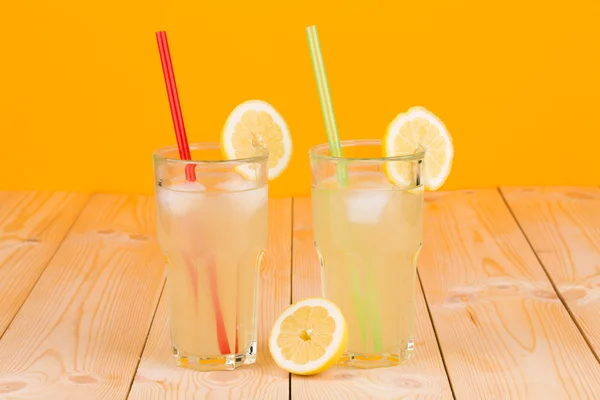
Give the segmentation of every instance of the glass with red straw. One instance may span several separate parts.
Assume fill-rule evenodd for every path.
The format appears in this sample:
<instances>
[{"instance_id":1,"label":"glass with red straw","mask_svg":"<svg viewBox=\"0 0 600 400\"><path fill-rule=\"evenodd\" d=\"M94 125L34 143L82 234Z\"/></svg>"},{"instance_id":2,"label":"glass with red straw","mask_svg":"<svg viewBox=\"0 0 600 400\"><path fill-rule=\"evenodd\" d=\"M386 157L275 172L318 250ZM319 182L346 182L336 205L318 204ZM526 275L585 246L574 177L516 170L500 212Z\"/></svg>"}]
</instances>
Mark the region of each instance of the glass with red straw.
<instances>
[{"instance_id":1,"label":"glass with red straw","mask_svg":"<svg viewBox=\"0 0 600 400\"><path fill-rule=\"evenodd\" d=\"M169 295L169 304L172 348L177 365L204 370L233 369L242 364L254 363L256 357L256 301L258 297L258 263L266 243L267 169L268 152L259 148L255 157L237 160L223 160L218 143L188 143L166 33L162 31L156 34L177 145L158 149L154 154L157 207L157 237L168 262L167 288ZM240 170L253 173L240 174Z\"/></svg>"}]
</instances>

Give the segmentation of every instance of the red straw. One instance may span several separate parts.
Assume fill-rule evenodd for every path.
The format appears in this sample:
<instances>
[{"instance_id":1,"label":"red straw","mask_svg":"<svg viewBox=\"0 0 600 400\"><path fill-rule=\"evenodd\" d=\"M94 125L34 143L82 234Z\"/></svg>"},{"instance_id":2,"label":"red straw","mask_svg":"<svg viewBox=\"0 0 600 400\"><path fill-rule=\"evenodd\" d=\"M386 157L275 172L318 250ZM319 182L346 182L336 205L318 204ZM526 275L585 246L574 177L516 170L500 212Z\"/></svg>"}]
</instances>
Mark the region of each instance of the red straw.
<instances>
[{"instance_id":1,"label":"red straw","mask_svg":"<svg viewBox=\"0 0 600 400\"><path fill-rule=\"evenodd\" d=\"M190 160L191 156L183 119L170 53L166 33L165 31L156 32L156 34L162 66L170 107L172 117L178 145L180 159L185 160ZM217 293L216 270L216 266L213 257L208 257L207 264L211 295L215 312L218 345L221 354L231 354L230 349L221 309ZM195 168L195 164L187 164L185 170L186 180L192 182L196 181ZM191 277L193 281L195 295L197 293L197 281L192 272ZM188 268L194 271L192 260L188 260Z\"/></svg>"},{"instance_id":2,"label":"red straw","mask_svg":"<svg viewBox=\"0 0 600 400\"><path fill-rule=\"evenodd\" d=\"M156 33L163 72L169 100L170 108L178 146L180 159L185 160L191 160L191 156L181 109L173 67L170 54L167 37L165 31L161 31ZM187 164L185 170L186 176L186 180L192 182L196 180L194 164Z\"/></svg>"}]
</instances>

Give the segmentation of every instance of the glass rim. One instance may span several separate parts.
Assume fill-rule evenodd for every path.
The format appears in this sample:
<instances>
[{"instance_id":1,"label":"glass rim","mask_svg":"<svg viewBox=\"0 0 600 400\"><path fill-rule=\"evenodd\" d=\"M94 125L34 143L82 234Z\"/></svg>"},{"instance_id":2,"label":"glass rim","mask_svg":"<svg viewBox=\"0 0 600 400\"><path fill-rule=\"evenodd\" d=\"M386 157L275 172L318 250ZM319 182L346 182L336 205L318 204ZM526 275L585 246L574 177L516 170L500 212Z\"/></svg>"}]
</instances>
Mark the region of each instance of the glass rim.
<instances>
[{"instance_id":1,"label":"glass rim","mask_svg":"<svg viewBox=\"0 0 600 400\"><path fill-rule=\"evenodd\" d=\"M321 143L310 148L308 152L310 157L312 157L323 160L336 161L378 161L382 162L389 161L412 161L424 159L426 151L420 144L414 153L407 153L390 157L340 157L324 154L318 151L325 149L329 150L329 143ZM371 146L375 145L382 146L382 140L378 139L358 139L354 140L344 140L340 141L340 145L343 149L345 147L362 146Z\"/></svg>"},{"instance_id":2,"label":"glass rim","mask_svg":"<svg viewBox=\"0 0 600 400\"><path fill-rule=\"evenodd\" d=\"M261 148L265 153L257 156L250 157L229 159L207 160L195 159L187 160L183 160L179 158L166 157L165 154L173 152L179 155L179 150L177 145L170 145L158 148L153 151L152 155L154 159L164 161L169 163L190 164L213 164L217 165L238 164L243 164L267 161L269 157L269 152L266 147ZM189 145L190 151L199 150L221 150L220 142L190 142Z\"/></svg>"}]
</instances>

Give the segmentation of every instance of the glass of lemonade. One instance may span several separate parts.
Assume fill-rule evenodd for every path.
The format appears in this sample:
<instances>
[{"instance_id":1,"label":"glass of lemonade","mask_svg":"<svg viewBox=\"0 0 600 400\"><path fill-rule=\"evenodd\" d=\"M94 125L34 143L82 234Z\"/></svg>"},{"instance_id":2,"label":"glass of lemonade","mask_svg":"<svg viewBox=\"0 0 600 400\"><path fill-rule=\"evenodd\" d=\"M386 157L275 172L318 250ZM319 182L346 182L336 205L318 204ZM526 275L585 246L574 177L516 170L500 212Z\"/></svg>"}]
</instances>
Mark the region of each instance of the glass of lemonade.
<instances>
[{"instance_id":1,"label":"glass of lemonade","mask_svg":"<svg viewBox=\"0 0 600 400\"><path fill-rule=\"evenodd\" d=\"M316 145L309 151L312 176L312 200L315 244L320 261L323 295L339 306L348 324L349 340L346 352L337 364L361 368L371 368L396 365L412 356L414 345L414 327L416 270L418 254L421 248L423 203L422 173L424 154L421 148L415 153L392 157L382 157L381 141L377 140L341 141L343 157L333 157L327 144ZM391 180L386 172L390 167L399 171L403 181Z\"/></svg>"},{"instance_id":2,"label":"glass of lemonade","mask_svg":"<svg viewBox=\"0 0 600 400\"><path fill-rule=\"evenodd\" d=\"M172 351L177 365L202 370L231 370L241 365L255 363L257 351L257 304L259 285L259 268L267 237L267 169L268 153L266 149L252 158L224 160L218 143L191 143L190 148L192 161L180 160L176 146L158 149L154 154L155 190L157 202L157 235L160 246L167 260L167 289L170 319Z\"/></svg>"}]
</instances>

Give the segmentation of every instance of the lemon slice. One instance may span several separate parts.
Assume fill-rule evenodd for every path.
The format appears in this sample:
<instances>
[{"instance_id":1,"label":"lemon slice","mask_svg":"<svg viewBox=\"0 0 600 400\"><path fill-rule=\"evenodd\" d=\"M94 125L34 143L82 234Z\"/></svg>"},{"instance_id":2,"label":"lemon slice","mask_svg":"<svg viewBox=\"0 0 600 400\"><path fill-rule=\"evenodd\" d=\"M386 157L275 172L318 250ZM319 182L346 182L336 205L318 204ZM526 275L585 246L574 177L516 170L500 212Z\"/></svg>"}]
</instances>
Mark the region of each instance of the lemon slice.
<instances>
[{"instance_id":1,"label":"lemon slice","mask_svg":"<svg viewBox=\"0 0 600 400\"><path fill-rule=\"evenodd\" d=\"M296 303L287 308L278 318L274 324L269 341L269 349L274 360L279 367L291 373L302 375L311 375L322 372L335 364L345 351L348 340L347 324L339 308L329 300L322 298L307 298Z\"/></svg>"},{"instance_id":2,"label":"lemon slice","mask_svg":"<svg viewBox=\"0 0 600 400\"><path fill-rule=\"evenodd\" d=\"M258 155L257 148L265 146L269 150L268 171L269 180L277 178L286 168L291 158L292 150L291 136L287 126L281 115L268 103L260 100L249 100L238 105L230 114L222 131L221 146L224 155L229 159L249 158ZM246 179L253 179L256 174L250 165L243 165L235 169Z\"/></svg>"},{"instance_id":3,"label":"lemon slice","mask_svg":"<svg viewBox=\"0 0 600 400\"><path fill-rule=\"evenodd\" d=\"M452 139L442 121L432 113L423 107L412 107L405 113L399 114L390 124L383 140L384 156L391 157L418 152L420 147L425 150L424 171L424 185L427 190L435 190L443 185L450 173L454 152ZM407 162L388 162L385 171L390 182L399 185L409 185L413 178L412 166Z\"/></svg>"}]
</instances>

